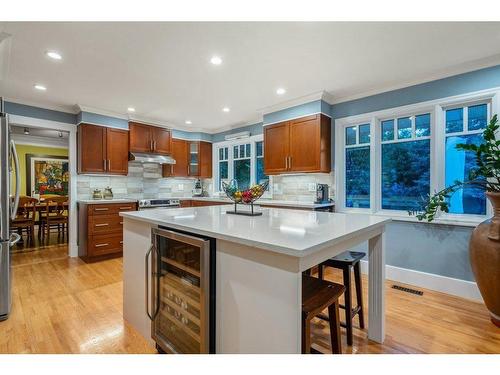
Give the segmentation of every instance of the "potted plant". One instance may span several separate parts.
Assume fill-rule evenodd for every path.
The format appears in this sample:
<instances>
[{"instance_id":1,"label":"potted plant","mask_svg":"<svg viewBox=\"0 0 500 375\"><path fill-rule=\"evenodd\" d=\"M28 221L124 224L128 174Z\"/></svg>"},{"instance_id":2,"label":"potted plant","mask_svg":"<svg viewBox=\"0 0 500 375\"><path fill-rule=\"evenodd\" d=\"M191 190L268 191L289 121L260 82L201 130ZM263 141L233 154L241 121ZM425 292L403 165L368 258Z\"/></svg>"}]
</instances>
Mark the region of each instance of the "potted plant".
<instances>
[{"instance_id":1,"label":"potted plant","mask_svg":"<svg viewBox=\"0 0 500 375\"><path fill-rule=\"evenodd\" d=\"M469 144L457 144L456 149L474 153L476 161L476 167L471 170L467 179L463 181L456 181L450 186L430 196L424 202L422 211L416 215L419 220L433 221L438 211L449 212L449 199L454 192L467 186L473 186L484 190L493 207L493 217L484 221L473 230L469 245L469 252L472 269L482 296L491 316L492 322L500 328L500 140L496 140L496 133L500 126L495 114L483 132L484 142L479 145Z\"/></svg>"}]
</instances>

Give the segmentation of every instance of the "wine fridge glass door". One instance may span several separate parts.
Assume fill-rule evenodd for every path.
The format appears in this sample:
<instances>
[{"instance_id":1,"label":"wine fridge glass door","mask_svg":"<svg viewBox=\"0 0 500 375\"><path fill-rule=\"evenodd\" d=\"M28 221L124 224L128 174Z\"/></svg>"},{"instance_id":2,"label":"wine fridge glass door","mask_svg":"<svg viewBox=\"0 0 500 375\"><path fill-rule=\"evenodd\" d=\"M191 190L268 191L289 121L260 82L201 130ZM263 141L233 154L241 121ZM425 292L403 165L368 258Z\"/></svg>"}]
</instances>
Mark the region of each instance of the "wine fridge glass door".
<instances>
[{"instance_id":1,"label":"wine fridge glass door","mask_svg":"<svg viewBox=\"0 0 500 375\"><path fill-rule=\"evenodd\" d=\"M155 307L155 313L152 325L152 336L164 351L178 353L208 353L209 333L209 304L208 299L210 275L209 269L210 241L166 230L154 229L154 249L152 267L153 303Z\"/></svg>"}]
</instances>

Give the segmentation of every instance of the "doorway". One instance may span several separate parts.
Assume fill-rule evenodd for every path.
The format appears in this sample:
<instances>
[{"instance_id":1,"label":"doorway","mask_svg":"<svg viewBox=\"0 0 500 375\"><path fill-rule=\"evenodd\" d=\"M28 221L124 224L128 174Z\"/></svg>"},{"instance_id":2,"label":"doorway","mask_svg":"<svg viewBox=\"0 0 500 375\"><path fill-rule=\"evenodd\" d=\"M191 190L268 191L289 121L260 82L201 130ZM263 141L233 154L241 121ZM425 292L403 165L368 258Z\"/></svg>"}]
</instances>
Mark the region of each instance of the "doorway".
<instances>
[{"instance_id":1,"label":"doorway","mask_svg":"<svg viewBox=\"0 0 500 375\"><path fill-rule=\"evenodd\" d=\"M70 206L69 201L69 182L70 178L69 159L69 132L47 128L23 126L11 124L11 139L14 141L19 160L19 177L13 171L11 191L16 191L15 182L17 176L19 184L18 188L20 197L15 219L11 221L11 230L16 232L21 236L21 240L12 248L13 258L16 262L31 262L68 256Z\"/></svg>"}]
</instances>

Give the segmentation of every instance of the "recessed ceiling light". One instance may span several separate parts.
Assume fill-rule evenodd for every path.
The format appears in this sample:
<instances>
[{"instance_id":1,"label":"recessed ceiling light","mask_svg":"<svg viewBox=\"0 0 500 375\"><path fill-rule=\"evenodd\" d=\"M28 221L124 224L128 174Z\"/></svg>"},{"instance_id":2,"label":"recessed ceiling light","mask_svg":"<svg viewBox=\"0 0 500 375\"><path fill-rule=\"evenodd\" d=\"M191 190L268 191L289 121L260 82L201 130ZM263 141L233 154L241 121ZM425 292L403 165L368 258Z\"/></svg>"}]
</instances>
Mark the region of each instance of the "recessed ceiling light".
<instances>
[{"instance_id":1,"label":"recessed ceiling light","mask_svg":"<svg viewBox=\"0 0 500 375\"><path fill-rule=\"evenodd\" d=\"M286 93L286 90L283 88L278 88L276 91L276 92L278 95L282 95Z\"/></svg>"},{"instance_id":2,"label":"recessed ceiling light","mask_svg":"<svg viewBox=\"0 0 500 375\"><path fill-rule=\"evenodd\" d=\"M28 128L24 128L24 131L23 132L25 135L29 135L30 133L30 132Z\"/></svg>"},{"instance_id":3,"label":"recessed ceiling light","mask_svg":"<svg viewBox=\"0 0 500 375\"><path fill-rule=\"evenodd\" d=\"M187 120L186 119L185 124L189 125L193 123L191 122L193 121Z\"/></svg>"},{"instance_id":4,"label":"recessed ceiling light","mask_svg":"<svg viewBox=\"0 0 500 375\"><path fill-rule=\"evenodd\" d=\"M63 137L63 133L61 132L59 132L58 135L61 139Z\"/></svg>"},{"instance_id":5,"label":"recessed ceiling light","mask_svg":"<svg viewBox=\"0 0 500 375\"><path fill-rule=\"evenodd\" d=\"M39 84L35 84L37 85L34 85L34 88L41 91L45 91L48 89L44 86Z\"/></svg>"},{"instance_id":6,"label":"recessed ceiling light","mask_svg":"<svg viewBox=\"0 0 500 375\"><path fill-rule=\"evenodd\" d=\"M58 52L52 51L48 51L47 50L46 55L52 59L57 60L61 60L62 58L62 57Z\"/></svg>"},{"instance_id":7,"label":"recessed ceiling light","mask_svg":"<svg viewBox=\"0 0 500 375\"><path fill-rule=\"evenodd\" d=\"M213 56L210 60L210 62L214 65L220 65L222 63L222 59L218 56Z\"/></svg>"},{"instance_id":8,"label":"recessed ceiling light","mask_svg":"<svg viewBox=\"0 0 500 375\"><path fill-rule=\"evenodd\" d=\"M128 107L127 110L129 112L135 112L135 108L131 107Z\"/></svg>"},{"instance_id":9,"label":"recessed ceiling light","mask_svg":"<svg viewBox=\"0 0 500 375\"><path fill-rule=\"evenodd\" d=\"M228 107L224 107L222 110L222 111L228 113L226 112L230 112L230 108Z\"/></svg>"}]
</instances>

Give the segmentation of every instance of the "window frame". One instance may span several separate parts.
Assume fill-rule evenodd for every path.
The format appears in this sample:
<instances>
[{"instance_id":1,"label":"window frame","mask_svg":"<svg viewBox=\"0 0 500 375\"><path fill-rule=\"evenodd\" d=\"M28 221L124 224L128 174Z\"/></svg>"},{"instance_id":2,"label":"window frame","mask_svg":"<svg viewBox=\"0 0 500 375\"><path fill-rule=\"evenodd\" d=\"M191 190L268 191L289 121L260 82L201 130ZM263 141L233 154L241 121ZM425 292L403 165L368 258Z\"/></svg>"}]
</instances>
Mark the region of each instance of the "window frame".
<instances>
[{"instance_id":1,"label":"window frame","mask_svg":"<svg viewBox=\"0 0 500 375\"><path fill-rule=\"evenodd\" d=\"M256 143L262 141L263 143L263 134L260 134L244 138L213 143L213 149L214 149L212 162L213 168L213 176L212 191L213 195L225 195L225 193L219 189L218 183L219 179L219 149L222 148L228 147L228 179L231 180L234 176L234 161L246 159L248 158L234 158L234 146L238 146L248 144L250 144L250 185L254 185L256 178L256 161L257 157L256 148ZM269 188L263 195L264 198L272 198L272 176L269 176ZM264 147L262 153L262 159L264 156Z\"/></svg>"},{"instance_id":2,"label":"window frame","mask_svg":"<svg viewBox=\"0 0 500 375\"><path fill-rule=\"evenodd\" d=\"M381 182L382 174L382 144L430 139L430 189L431 193L445 188L445 141L447 136L463 134L479 134L483 130L476 130L468 131L466 119L464 117L464 132L445 133L445 110L460 107L466 107L487 103L487 113L489 121L492 113L500 113L500 88L492 89L398 107L352 116L341 118L335 120L335 182L337 195L336 204L336 211L358 213L373 214L390 217L395 220L412 222L419 221L413 216L409 216L406 211L382 209L382 186ZM345 149L352 146L346 146L345 128L370 123L370 208L354 208L346 207L345 174ZM466 226L474 226L492 215L492 206L487 200L486 215L462 214L450 214L439 212L434 222L440 224L448 224ZM430 113L430 136L416 137L415 130L415 116ZM397 139L397 119L412 116L412 138L404 139ZM394 128L395 132L393 141L382 141L381 127L382 121L394 119ZM467 107L463 112L468 113Z\"/></svg>"}]
</instances>

